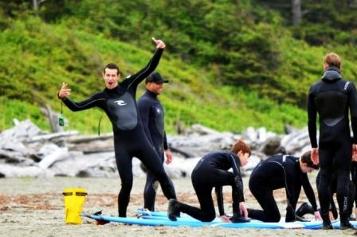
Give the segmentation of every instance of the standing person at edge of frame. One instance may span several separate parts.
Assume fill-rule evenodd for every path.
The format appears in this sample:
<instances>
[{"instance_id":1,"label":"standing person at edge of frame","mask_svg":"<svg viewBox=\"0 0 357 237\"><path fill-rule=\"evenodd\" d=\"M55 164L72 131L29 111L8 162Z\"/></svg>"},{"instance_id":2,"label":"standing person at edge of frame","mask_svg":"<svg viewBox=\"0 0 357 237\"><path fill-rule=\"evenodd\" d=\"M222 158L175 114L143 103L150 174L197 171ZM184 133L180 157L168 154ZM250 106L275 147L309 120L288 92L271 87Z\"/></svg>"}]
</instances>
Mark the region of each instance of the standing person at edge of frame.
<instances>
[{"instance_id":1,"label":"standing person at edge of frame","mask_svg":"<svg viewBox=\"0 0 357 237\"><path fill-rule=\"evenodd\" d=\"M266 222L279 222L281 218L279 210L273 195L273 191L281 188L285 188L287 199L287 204L285 222L291 222L295 221L295 210L302 186L309 201L312 205L316 219L320 219L320 215L317 209L316 199L311 185L308 178L307 174L318 168L318 166L313 164L309 150L303 154L300 158L288 155L274 155L268 158L256 166L251 174L249 181L249 187L251 192L261 206L263 210L248 209L248 215L250 218L260 220Z\"/></svg>"},{"instance_id":2,"label":"standing person at edge of frame","mask_svg":"<svg viewBox=\"0 0 357 237\"><path fill-rule=\"evenodd\" d=\"M173 221L176 221L181 212L188 214L194 218L204 222L210 222L215 219L216 215L212 195L212 189L215 187L218 195L220 191L220 199L217 195L221 218L225 221L238 222L248 222L247 215L248 215L244 197L242 177L241 178L240 167L246 165L251 154L251 151L248 145L241 140L238 140L232 147L230 152L219 151L209 153L200 159L193 171L191 177L192 183L200 204L200 208L194 207L183 203L173 199L169 199L168 212L168 218ZM232 186L233 214L231 218L225 216L222 203L223 203L222 186L226 185ZM232 167L233 173L228 171Z\"/></svg>"},{"instance_id":3,"label":"standing person at edge of frame","mask_svg":"<svg viewBox=\"0 0 357 237\"><path fill-rule=\"evenodd\" d=\"M147 136L151 141L160 157L162 162L164 161L164 157L166 154L166 164L170 164L172 160L172 153L168 147L165 129L164 128L164 111L162 106L158 98L161 93L163 89L163 84L169 82L166 80L164 80L158 72L153 72L146 78L145 83L146 90L142 97L138 100L138 108L142 119L145 132ZM145 208L151 211L155 210L156 185L155 184L157 180L155 176L151 172L147 172L147 176L144 191L144 208Z\"/></svg>"},{"instance_id":4,"label":"standing person at edge of frame","mask_svg":"<svg viewBox=\"0 0 357 237\"><path fill-rule=\"evenodd\" d=\"M352 82L343 80L341 74L341 58L335 53L328 53L324 58L323 63L324 73L320 81L311 86L308 96L308 128L310 140L312 148L311 155L315 164L320 164L320 181L318 187L318 192L321 208L321 213L324 229L333 229L329 216L329 209L331 193L330 186L332 178L335 174L337 183L336 191L340 217L340 229L354 228L349 221L348 198L350 178L349 176L352 159L352 155L357 153L357 95L355 86ZM316 124L317 114L319 115L320 133L318 147L316 136ZM351 117L353 136L351 140L349 121L349 112Z\"/></svg>"},{"instance_id":5,"label":"standing person at edge of frame","mask_svg":"<svg viewBox=\"0 0 357 237\"><path fill-rule=\"evenodd\" d=\"M135 74L127 78L119 83L120 77L120 71L117 65L113 64L106 65L102 74L106 88L102 91L81 102L74 102L67 97L70 95L70 90L67 84L63 83L58 96L70 110L75 111L85 110L94 107L98 107L105 111L112 124L114 136L114 146L116 162L121 180L121 189L118 196L118 212L120 217L126 217L133 181L132 164L132 159L134 156L140 159L151 173L156 177L160 184L164 194L169 199L175 199L176 196L173 184L165 172L161 160L150 141L144 132L144 128L136 104L135 97L138 84L144 80L150 73L154 71L158 64L165 46L164 41L153 39L156 46L156 51L147 66Z\"/></svg>"}]
</instances>

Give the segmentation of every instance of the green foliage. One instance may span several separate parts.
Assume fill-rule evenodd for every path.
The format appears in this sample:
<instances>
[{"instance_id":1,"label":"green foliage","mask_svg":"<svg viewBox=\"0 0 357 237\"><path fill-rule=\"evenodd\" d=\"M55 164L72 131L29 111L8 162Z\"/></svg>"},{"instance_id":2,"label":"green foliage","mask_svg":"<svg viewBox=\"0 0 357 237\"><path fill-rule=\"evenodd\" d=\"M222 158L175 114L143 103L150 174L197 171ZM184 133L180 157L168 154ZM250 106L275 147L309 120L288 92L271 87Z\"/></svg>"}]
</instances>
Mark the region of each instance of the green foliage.
<instances>
[{"instance_id":1,"label":"green foliage","mask_svg":"<svg viewBox=\"0 0 357 237\"><path fill-rule=\"evenodd\" d=\"M240 131L248 126L263 126L281 132L285 123L304 127L306 118L305 109L306 92L311 84L319 78L322 72L322 56L331 50L340 53L343 59L343 74L345 78L354 81L357 76L357 53L354 49L357 41L356 13L349 9L345 0L336 8L335 1L329 0L324 4L306 0L303 6L307 11L300 27L289 27L287 10L268 7L270 3L283 3L287 1L231 0L159 0L154 3L144 0L103 1L89 0L76 1L68 0L47 0L41 3L39 12L33 12L30 1L17 0L7 4L0 2L0 75L2 103L0 111L7 115L1 119L0 129L10 126L12 117L24 118L31 117L42 127L48 128L37 106L51 105L57 112L61 106L55 95L62 81L71 85L73 99L80 100L103 88L100 74L103 66L109 62L118 63L125 76L134 73L145 65L150 58L153 47L150 38L154 36L165 40L167 48L158 70L172 82L161 97L165 105L169 132L174 132L177 123L192 124L198 122L220 130ZM65 109L65 115L69 122L67 129L76 129L90 133L96 132L101 111L91 111L72 113ZM111 130L110 122L104 118L102 125L103 132ZM23 116L19 111L27 111Z\"/></svg>"}]
</instances>

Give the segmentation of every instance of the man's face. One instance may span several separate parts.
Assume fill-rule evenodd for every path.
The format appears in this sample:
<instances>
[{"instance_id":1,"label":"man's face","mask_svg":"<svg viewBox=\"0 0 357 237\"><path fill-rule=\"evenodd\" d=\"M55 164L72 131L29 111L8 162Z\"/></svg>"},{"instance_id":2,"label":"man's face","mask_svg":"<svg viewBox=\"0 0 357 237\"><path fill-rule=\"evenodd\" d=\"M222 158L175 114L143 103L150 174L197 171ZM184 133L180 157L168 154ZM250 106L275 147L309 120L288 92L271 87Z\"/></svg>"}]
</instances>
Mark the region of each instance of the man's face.
<instances>
[{"instance_id":1,"label":"man's face","mask_svg":"<svg viewBox=\"0 0 357 237\"><path fill-rule=\"evenodd\" d=\"M159 83L149 82L148 84L147 82L146 88L150 91L158 95L161 94L161 93L163 89L163 83Z\"/></svg>"},{"instance_id":2,"label":"man's face","mask_svg":"<svg viewBox=\"0 0 357 237\"><path fill-rule=\"evenodd\" d=\"M120 75L119 77L117 69L113 69L105 68L104 73L102 75L105 82L105 84L106 88L111 89L115 88L118 84L118 80L120 79Z\"/></svg>"}]
</instances>

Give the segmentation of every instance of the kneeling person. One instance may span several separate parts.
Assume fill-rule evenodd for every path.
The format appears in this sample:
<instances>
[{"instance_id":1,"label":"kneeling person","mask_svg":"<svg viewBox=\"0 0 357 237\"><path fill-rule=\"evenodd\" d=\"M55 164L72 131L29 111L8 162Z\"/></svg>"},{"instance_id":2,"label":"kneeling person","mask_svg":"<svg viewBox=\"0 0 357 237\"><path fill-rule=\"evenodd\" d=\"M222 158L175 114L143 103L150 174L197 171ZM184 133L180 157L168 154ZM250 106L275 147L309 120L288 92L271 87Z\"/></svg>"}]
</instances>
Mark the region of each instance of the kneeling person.
<instances>
[{"instance_id":1,"label":"kneeling person","mask_svg":"<svg viewBox=\"0 0 357 237\"><path fill-rule=\"evenodd\" d=\"M307 175L307 174L319 168L311 162L310 152L305 152L300 158L287 155L276 155L268 158L258 165L253 171L250 177L249 186L251 192L263 209L263 210L248 209L248 215L250 218L260 220L266 222L278 222L281 216L272 192L277 189L284 188L286 192L288 205L286 209L287 211L285 221L290 222L295 221L295 210L301 189L301 185L303 187L306 195L313 208L316 220L321 218L317 208L315 196Z\"/></svg>"},{"instance_id":2,"label":"kneeling person","mask_svg":"<svg viewBox=\"0 0 357 237\"><path fill-rule=\"evenodd\" d=\"M177 216L179 216L181 211L203 222L209 222L214 220L216 216L211 192L213 188L219 189L223 186L228 185L232 187L233 213L232 222L245 221L244 218L248 215L244 200L243 184L239 167L246 165L251 154L250 148L241 139L233 145L231 152L222 152L224 151L213 152L206 155L198 162L192 173L191 178L194 189L200 204L200 208L194 207L183 203L173 199L169 200L168 215L169 219L175 221ZM228 171L232 167L233 173Z\"/></svg>"}]
</instances>

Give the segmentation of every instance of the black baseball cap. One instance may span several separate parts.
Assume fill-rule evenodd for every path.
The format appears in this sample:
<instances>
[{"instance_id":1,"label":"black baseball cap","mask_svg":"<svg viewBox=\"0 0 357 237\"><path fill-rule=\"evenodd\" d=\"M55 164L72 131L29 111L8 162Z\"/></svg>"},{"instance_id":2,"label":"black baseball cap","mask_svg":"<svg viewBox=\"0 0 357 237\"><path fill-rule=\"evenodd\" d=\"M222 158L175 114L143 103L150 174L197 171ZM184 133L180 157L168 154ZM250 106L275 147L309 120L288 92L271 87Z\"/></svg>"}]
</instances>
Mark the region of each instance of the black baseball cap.
<instances>
[{"instance_id":1,"label":"black baseball cap","mask_svg":"<svg viewBox=\"0 0 357 237\"><path fill-rule=\"evenodd\" d=\"M151 82L160 84L161 83L166 83L170 82L168 80L164 80L158 72L154 72L150 74L146 79L145 83L147 83Z\"/></svg>"}]
</instances>

